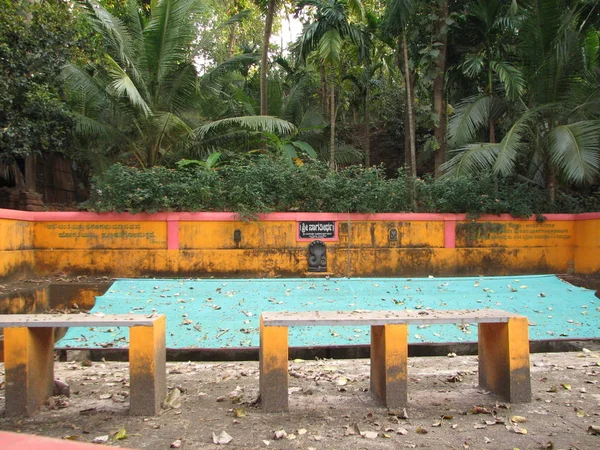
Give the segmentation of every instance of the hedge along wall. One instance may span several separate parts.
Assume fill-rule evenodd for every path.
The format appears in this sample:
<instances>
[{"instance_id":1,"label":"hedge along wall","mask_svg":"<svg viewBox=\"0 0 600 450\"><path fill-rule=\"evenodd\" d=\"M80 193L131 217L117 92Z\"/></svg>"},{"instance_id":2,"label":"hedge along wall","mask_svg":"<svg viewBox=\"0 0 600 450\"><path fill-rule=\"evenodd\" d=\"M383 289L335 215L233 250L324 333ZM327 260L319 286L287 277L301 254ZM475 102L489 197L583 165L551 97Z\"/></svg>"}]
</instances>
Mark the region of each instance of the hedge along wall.
<instances>
[{"instance_id":1,"label":"hedge along wall","mask_svg":"<svg viewBox=\"0 0 600 450\"><path fill-rule=\"evenodd\" d=\"M279 213L260 215L257 221L243 221L234 213L102 214L82 212L20 212L0 210L0 228L3 238L0 260L1 277L21 276L25 271L41 275L63 272L70 274L102 274L121 277L152 276L232 277L241 276L304 276L308 268L308 245L317 238L327 245L328 272L335 276L364 276L491 275L537 273L600 273L600 213L547 215L544 222L507 216L484 216L472 221L464 215L446 214L373 214Z\"/></svg>"}]
</instances>

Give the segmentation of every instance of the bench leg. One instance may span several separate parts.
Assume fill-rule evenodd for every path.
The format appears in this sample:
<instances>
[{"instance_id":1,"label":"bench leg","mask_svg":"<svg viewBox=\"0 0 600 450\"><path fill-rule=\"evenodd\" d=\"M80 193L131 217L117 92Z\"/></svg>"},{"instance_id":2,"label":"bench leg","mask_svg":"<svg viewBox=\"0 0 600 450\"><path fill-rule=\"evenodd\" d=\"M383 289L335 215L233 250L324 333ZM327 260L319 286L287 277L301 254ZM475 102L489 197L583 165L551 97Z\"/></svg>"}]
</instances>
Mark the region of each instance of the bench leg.
<instances>
[{"instance_id":1,"label":"bench leg","mask_svg":"<svg viewBox=\"0 0 600 450\"><path fill-rule=\"evenodd\" d=\"M6 414L11 415L32 415L53 393L53 366L54 332L53 328L34 328L18 327L18 328L4 328L4 348L6 392Z\"/></svg>"},{"instance_id":2,"label":"bench leg","mask_svg":"<svg viewBox=\"0 0 600 450\"><path fill-rule=\"evenodd\" d=\"M166 398L166 327L165 316L154 322L153 326L136 326L130 328L130 347L129 352L130 374L130 415L156 415L160 410L162 401Z\"/></svg>"},{"instance_id":3,"label":"bench leg","mask_svg":"<svg viewBox=\"0 0 600 450\"><path fill-rule=\"evenodd\" d=\"M530 402L531 397L530 367L528 329L528 320L524 317L510 318L507 323L480 323L478 328L479 338L478 346L479 366L479 382L480 386L502 397L507 401L515 403Z\"/></svg>"},{"instance_id":4,"label":"bench leg","mask_svg":"<svg viewBox=\"0 0 600 450\"><path fill-rule=\"evenodd\" d=\"M261 317L260 328L260 346L259 367L260 379L259 384L261 405L264 410L269 412L280 411L287 411L289 407L288 402L288 328L284 326L265 326Z\"/></svg>"},{"instance_id":5,"label":"bench leg","mask_svg":"<svg viewBox=\"0 0 600 450\"><path fill-rule=\"evenodd\" d=\"M371 372L370 381L372 394L379 400L388 407L396 407L407 406L407 369L408 347L408 327L404 324L395 324L393 325L371 326L371 363L370 368Z\"/></svg>"}]
</instances>

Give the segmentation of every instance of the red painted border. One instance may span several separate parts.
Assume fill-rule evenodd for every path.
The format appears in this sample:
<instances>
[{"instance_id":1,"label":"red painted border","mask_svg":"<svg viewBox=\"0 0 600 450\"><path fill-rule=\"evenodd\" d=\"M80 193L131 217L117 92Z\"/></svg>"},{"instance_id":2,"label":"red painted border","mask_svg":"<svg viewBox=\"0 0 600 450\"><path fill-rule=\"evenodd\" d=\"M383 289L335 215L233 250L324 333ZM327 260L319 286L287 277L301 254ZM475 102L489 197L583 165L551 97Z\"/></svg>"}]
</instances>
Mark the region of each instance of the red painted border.
<instances>
[{"instance_id":1,"label":"red painted border","mask_svg":"<svg viewBox=\"0 0 600 450\"><path fill-rule=\"evenodd\" d=\"M452 220L444 221L444 248L456 248L456 221Z\"/></svg>"},{"instance_id":2,"label":"red painted border","mask_svg":"<svg viewBox=\"0 0 600 450\"><path fill-rule=\"evenodd\" d=\"M173 221L237 221L241 220L237 213L229 212L182 212L142 213L137 214L125 213L102 213L71 211L67 212L37 212L0 209L0 219L9 219L40 222L57 221ZM513 221L517 220L530 221L536 221L536 216L524 219L515 218L509 214L495 215L483 215L476 218L471 218L464 214L420 213L384 213L370 214L348 213L333 213L279 212L278 213L258 214L258 221L291 221L314 220L351 221ZM546 220L558 221L589 220L600 219L600 211L580 214L544 214Z\"/></svg>"}]
</instances>

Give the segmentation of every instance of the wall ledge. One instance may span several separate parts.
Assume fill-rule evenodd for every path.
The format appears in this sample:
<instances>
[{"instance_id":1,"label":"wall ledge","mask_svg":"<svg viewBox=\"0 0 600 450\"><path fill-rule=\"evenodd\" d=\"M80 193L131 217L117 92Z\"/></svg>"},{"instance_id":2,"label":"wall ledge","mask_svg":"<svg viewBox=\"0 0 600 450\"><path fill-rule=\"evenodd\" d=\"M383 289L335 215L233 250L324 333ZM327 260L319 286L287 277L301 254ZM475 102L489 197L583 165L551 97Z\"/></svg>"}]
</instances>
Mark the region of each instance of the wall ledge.
<instances>
[{"instance_id":1,"label":"wall ledge","mask_svg":"<svg viewBox=\"0 0 600 450\"><path fill-rule=\"evenodd\" d=\"M103 213L72 211L56 211L40 212L0 209L0 219L9 219L36 222L59 221L167 221L171 222L186 221L243 221L237 213L229 212L172 212L150 213ZM363 214L358 213L296 212L277 212L258 215L258 221L296 221L315 220L350 221L471 221L475 222L484 221L536 221L536 216L522 219L516 218L508 214L496 215L484 215L474 218L470 217L466 214L436 213L385 213ZM591 212L578 214L544 214L545 219L551 221L572 221L600 219L600 212Z\"/></svg>"}]
</instances>

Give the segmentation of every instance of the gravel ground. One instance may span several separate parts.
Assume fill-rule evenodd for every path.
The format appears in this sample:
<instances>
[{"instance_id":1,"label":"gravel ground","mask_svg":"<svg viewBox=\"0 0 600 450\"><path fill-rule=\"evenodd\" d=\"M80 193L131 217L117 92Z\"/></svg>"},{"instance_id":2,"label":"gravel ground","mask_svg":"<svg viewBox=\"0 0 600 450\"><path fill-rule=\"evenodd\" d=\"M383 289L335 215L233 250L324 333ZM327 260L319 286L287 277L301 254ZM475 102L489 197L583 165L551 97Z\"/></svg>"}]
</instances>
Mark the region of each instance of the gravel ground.
<instances>
[{"instance_id":1,"label":"gravel ground","mask_svg":"<svg viewBox=\"0 0 600 450\"><path fill-rule=\"evenodd\" d=\"M128 367L126 363L80 361L56 363L55 378L69 384L71 397L54 397L32 418L0 417L0 429L89 442L98 440L109 446L145 449L168 449L174 446L191 449L218 448L212 440L232 441L220 445L226 448L327 449L429 448L444 449L596 449L600 446L600 394L600 346L591 344L580 352L531 355L533 402L526 404L507 404L477 387L477 362L474 356L442 357L417 357L409 359L409 406L404 410L388 410L375 403L369 393L369 360L319 360L290 362L290 413L265 413L255 404L258 396L258 362L217 363L168 363L168 383L173 401L157 417L129 417L128 412ZM0 411L4 408L3 387L0 392ZM3 386L3 367L0 363L0 382Z\"/></svg>"}]
</instances>

